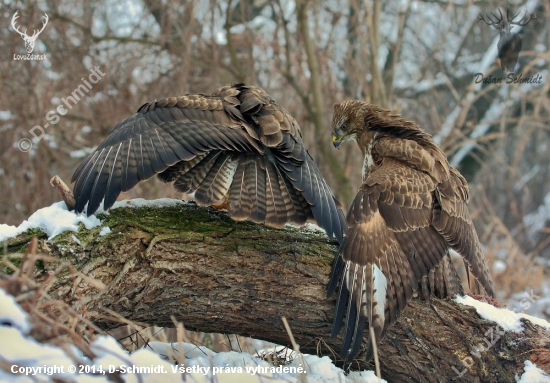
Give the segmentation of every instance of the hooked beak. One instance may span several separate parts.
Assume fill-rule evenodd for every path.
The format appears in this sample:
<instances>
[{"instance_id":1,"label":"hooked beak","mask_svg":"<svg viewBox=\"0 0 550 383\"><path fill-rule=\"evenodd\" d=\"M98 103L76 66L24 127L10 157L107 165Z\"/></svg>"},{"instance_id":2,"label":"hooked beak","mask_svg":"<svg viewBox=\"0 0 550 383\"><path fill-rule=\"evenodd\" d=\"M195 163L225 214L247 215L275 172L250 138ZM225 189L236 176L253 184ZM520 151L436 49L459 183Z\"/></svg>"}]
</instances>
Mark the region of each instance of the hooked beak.
<instances>
[{"instance_id":1,"label":"hooked beak","mask_svg":"<svg viewBox=\"0 0 550 383\"><path fill-rule=\"evenodd\" d=\"M343 137L338 138L334 133L332 136L332 142L334 147L338 149L342 142L342 139Z\"/></svg>"}]
</instances>

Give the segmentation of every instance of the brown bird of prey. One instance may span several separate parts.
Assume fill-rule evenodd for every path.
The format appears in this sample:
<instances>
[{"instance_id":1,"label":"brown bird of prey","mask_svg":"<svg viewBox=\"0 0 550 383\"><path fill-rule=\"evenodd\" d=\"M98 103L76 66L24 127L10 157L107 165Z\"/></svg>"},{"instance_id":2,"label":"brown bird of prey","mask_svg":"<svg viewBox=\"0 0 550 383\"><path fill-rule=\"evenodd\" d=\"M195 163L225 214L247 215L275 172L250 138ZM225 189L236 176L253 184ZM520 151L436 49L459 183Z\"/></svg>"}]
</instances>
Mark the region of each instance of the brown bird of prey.
<instances>
[{"instance_id":1,"label":"brown bird of prey","mask_svg":"<svg viewBox=\"0 0 550 383\"><path fill-rule=\"evenodd\" d=\"M301 224L312 218L324 229L329 237L335 236L341 244L346 223L341 209L315 163L303 145L300 127L292 116L260 88L238 84L219 88L209 95L198 94L167 98L147 103L140 107L137 112L116 125L105 140L77 168L72 178L77 212L83 211L87 204L87 214L92 215L102 202L105 210L112 206L120 192L129 190L139 182L157 174L162 181L173 182L176 189L185 193L195 192L195 200L202 205L222 205L228 208L230 217L239 221L247 219L274 227L281 227L288 222Z\"/></svg>"},{"instance_id":2,"label":"brown bird of prey","mask_svg":"<svg viewBox=\"0 0 550 383\"><path fill-rule=\"evenodd\" d=\"M424 286L440 297L451 296L462 291L461 283L449 257L449 248L453 249L462 255L468 270L489 295L494 296L493 286L486 260L481 250L479 240L469 215L467 203L469 197L467 183L460 173L450 166L444 153L418 125L391 111L366 102L351 100L334 105L332 140L336 148L345 141L357 141L363 155L363 183L349 209L347 220L349 231L341 247L331 275L328 292L331 296L340 280L340 286L332 335L336 336L345 321L344 339L341 355L349 360L358 354L367 322L376 336L367 343L367 359L372 358L373 344L381 339L418 288Z\"/></svg>"}]
</instances>

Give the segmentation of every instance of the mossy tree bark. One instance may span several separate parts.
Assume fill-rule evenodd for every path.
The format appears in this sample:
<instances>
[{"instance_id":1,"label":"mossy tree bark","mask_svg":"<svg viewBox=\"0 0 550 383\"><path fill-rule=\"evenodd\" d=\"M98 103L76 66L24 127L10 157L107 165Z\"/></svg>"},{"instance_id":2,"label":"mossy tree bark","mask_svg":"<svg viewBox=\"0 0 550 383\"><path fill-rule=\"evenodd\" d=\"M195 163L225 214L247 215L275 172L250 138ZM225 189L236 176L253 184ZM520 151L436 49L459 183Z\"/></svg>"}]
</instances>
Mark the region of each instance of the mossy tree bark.
<instances>
[{"instance_id":1,"label":"mossy tree bark","mask_svg":"<svg viewBox=\"0 0 550 383\"><path fill-rule=\"evenodd\" d=\"M302 352L329 356L338 364L343 364L337 356L341 343L341 336L331 340L329 336L336 298L326 299L325 289L332 261L337 251L337 244L323 234L291 228L276 230L246 222L234 222L223 212L188 204L170 207L119 208L102 217L104 225L111 227L111 234L99 236L100 227L88 231L82 228L78 233L66 232L49 241L40 240L41 251L73 264L77 270L106 285L101 291L88 279L66 272L58 274L49 290L50 296L61 299L80 309L85 308L88 317L105 330L121 325L113 316L113 312L137 323L173 327L173 317L187 328L207 332L230 333L257 338L285 345L290 343L281 318L286 317ZM379 346L382 376L390 382L443 382L454 381L503 382L514 381L514 375L522 373L525 360L529 359L550 373L550 332L524 321L524 333L500 333L494 323L480 319L473 309L448 301L434 299L429 301L413 300ZM28 240L29 233L9 241L9 252L19 252ZM359 359L351 364L350 369L374 369L373 362Z\"/></svg>"}]
</instances>

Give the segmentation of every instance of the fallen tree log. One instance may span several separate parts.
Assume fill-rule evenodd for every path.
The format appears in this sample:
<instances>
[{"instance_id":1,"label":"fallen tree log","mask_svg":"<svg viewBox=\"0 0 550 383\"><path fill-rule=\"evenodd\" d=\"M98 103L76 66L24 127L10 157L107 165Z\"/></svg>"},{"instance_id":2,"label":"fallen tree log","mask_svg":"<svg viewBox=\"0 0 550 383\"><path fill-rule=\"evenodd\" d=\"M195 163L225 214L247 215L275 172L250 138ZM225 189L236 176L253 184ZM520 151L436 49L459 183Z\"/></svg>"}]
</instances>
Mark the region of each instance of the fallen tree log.
<instances>
[{"instance_id":1,"label":"fallen tree log","mask_svg":"<svg viewBox=\"0 0 550 383\"><path fill-rule=\"evenodd\" d=\"M100 226L90 230L82 228L77 232L65 232L49 241L41 238L38 250L63 261L69 261L75 269L106 286L101 289L88 278L66 271L58 273L48 289L50 296L64 301L81 310L101 329L111 329L122 324L113 317L113 312L136 323L172 327L175 319L191 330L244 335L285 345L290 343L281 318L286 317L301 352L330 356L336 364L343 365L337 356L342 338L329 338L336 298L327 299L325 291L331 264L337 251L337 244L322 233L290 227L278 230L246 222L234 222L223 212L190 203L167 207L118 208L100 218L112 230L108 235L100 235ZM550 332L525 320L523 333L500 332L495 323L480 319L474 309L448 300L426 300L414 299L378 346L382 375L388 382L446 382L450 381L487 382L514 382L516 374L521 375L525 360L530 360L546 372L550 372ZM8 241L8 253L23 251L31 236L40 234L34 231ZM374 369L373 361L361 360L362 353L349 367L353 369ZM43 269L36 272L46 276L50 267L47 263Z\"/></svg>"}]
</instances>

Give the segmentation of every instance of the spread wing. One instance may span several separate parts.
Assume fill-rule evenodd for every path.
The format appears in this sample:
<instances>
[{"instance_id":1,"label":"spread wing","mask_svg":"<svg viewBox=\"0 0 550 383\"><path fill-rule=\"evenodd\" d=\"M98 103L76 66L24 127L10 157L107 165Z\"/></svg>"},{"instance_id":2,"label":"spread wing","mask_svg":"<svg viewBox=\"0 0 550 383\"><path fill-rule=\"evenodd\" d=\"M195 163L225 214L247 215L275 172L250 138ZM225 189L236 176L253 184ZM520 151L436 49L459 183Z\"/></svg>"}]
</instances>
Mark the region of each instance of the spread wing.
<instances>
[{"instance_id":1,"label":"spread wing","mask_svg":"<svg viewBox=\"0 0 550 383\"><path fill-rule=\"evenodd\" d=\"M330 237L335 236L341 242L346 228L342 211L316 165L303 146L300 129L295 120L260 88L234 85L220 88L211 95L191 95L168 98L145 104L133 115L117 124L94 152L90 154L76 170L73 176L76 209L79 213L87 206L87 215L93 214L103 201L104 209L111 208L120 192L129 190L139 182L156 174L164 181L173 183L178 190L189 193L194 192L197 202L204 205L228 203L230 216L237 220L250 220L281 228L286 222L303 223L309 218L314 218Z\"/></svg>"},{"instance_id":2,"label":"spread wing","mask_svg":"<svg viewBox=\"0 0 550 383\"><path fill-rule=\"evenodd\" d=\"M333 336L337 334L341 326L345 324L342 356L351 359L358 354L366 325L373 327L376 343L381 339L390 325L395 322L420 282L428 280L432 291L456 289L456 282L446 263L441 264L442 259L448 255L448 246L445 240L431 225L436 184L432 178L425 173L407 166L391 158L385 158L379 167L368 176L352 204L347 217L350 232L340 249L339 260L343 272L334 267L329 286L329 294L336 288L338 277L342 274L333 330ZM368 358L372 357L372 339L366 343ZM430 270L435 271L429 275Z\"/></svg>"}]
</instances>

